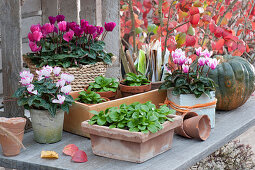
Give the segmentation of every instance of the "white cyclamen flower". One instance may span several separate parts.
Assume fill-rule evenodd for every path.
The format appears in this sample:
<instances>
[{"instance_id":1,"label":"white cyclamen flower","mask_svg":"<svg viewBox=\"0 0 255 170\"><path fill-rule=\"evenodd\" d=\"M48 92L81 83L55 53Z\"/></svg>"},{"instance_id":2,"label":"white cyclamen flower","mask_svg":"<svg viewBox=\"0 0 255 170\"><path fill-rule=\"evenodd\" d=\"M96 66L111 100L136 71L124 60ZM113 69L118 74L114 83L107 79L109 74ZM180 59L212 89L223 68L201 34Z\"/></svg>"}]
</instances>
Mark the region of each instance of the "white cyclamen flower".
<instances>
[{"instance_id":1,"label":"white cyclamen flower","mask_svg":"<svg viewBox=\"0 0 255 170\"><path fill-rule=\"evenodd\" d=\"M57 87L63 87L65 84L66 83L65 80L62 79L58 80L58 82L56 84Z\"/></svg>"},{"instance_id":2,"label":"white cyclamen flower","mask_svg":"<svg viewBox=\"0 0 255 170\"><path fill-rule=\"evenodd\" d=\"M63 104L65 100L65 96L59 95L57 95L57 98L59 99L53 99L52 102L53 103Z\"/></svg>"},{"instance_id":3,"label":"white cyclamen flower","mask_svg":"<svg viewBox=\"0 0 255 170\"><path fill-rule=\"evenodd\" d=\"M61 71L61 68L56 66L53 68L53 72L57 77Z\"/></svg>"},{"instance_id":4,"label":"white cyclamen flower","mask_svg":"<svg viewBox=\"0 0 255 170\"><path fill-rule=\"evenodd\" d=\"M71 89L71 85L66 85L68 86L64 86L61 88L61 92L62 92L67 95L70 93L72 88Z\"/></svg>"},{"instance_id":5,"label":"white cyclamen flower","mask_svg":"<svg viewBox=\"0 0 255 170\"><path fill-rule=\"evenodd\" d=\"M36 95L38 94L37 90L34 90L34 85L32 84L28 85L27 88L28 92Z\"/></svg>"},{"instance_id":6,"label":"white cyclamen flower","mask_svg":"<svg viewBox=\"0 0 255 170\"><path fill-rule=\"evenodd\" d=\"M74 76L66 73L62 73L61 75L61 79L65 80L69 85L74 79Z\"/></svg>"}]
</instances>

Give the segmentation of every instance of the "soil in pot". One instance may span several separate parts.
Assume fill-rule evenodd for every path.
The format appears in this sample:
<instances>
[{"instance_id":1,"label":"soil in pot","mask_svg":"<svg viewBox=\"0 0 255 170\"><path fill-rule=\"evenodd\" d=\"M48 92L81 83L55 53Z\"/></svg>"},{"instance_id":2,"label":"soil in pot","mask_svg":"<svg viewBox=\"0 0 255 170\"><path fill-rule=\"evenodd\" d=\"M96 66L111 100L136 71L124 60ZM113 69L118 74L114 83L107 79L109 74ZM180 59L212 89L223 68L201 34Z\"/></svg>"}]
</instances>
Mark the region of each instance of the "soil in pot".
<instances>
[{"instance_id":1,"label":"soil in pot","mask_svg":"<svg viewBox=\"0 0 255 170\"><path fill-rule=\"evenodd\" d=\"M193 138L188 135L187 134L184 130L183 124L179 127L175 128L175 133L181 136L188 138ZM193 117L198 116L198 114L194 112L188 112L186 113L182 115L181 115L183 119L184 122L185 120Z\"/></svg>"},{"instance_id":2,"label":"soil in pot","mask_svg":"<svg viewBox=\"0 0 255 170\"><path fill-rule=\"evenodd\" d=\"M9 132L11 132L15 137L16 135L18 141L13 140L6 132L0 133L0 138L3 154L6 156L15 156L19 154L20 152L21 146L22 145L18 143L20 142L22 143L24 132L24 128L26 123L26 119L21 117L11 118L7 118L1 117L0 120L0 125L4 128Z\"/></svg>"},{"instance_id":3,"label":"soil in pot","mask_svg":"<svg viewBox=\"0 0 255 170\"><path fill-rule=\"evenodd\" d=\"M119 87L123 97L131 96L132 95L146 92L151 90L151 83L147 85L137 86L129 86L125 85L123 81L121 81L119 85Z\"/></svg>"},{"instance_id":4,"label":"soil in pot","mask_svg":"<svg viewBox=\"0 0 255 170\"><path fill-rule=\"evenodd\" d=\"M63 125L64 117L64 111L62 110L58 110L56 113L55 117L52 117L48 111L49 110L39 110L31 109L30 112L32 121L32 125L34 134L34 140L39 143L55 143L61 140L62 138Z\"/></svg>"},{"instance_id":5,"label":"soil in pot","mask_svg":"<svg viewBox=\"0 0 255 170\"><path fill-rule=\"evenodd\" d=\"M184 120L183 126L184 128L184 130L188 136L190 136L196 139L205 140L209 137L211 129L211 126L209 117L206 115L200 115L198 116L197 116Z\"/></svg>"}]
</instances>

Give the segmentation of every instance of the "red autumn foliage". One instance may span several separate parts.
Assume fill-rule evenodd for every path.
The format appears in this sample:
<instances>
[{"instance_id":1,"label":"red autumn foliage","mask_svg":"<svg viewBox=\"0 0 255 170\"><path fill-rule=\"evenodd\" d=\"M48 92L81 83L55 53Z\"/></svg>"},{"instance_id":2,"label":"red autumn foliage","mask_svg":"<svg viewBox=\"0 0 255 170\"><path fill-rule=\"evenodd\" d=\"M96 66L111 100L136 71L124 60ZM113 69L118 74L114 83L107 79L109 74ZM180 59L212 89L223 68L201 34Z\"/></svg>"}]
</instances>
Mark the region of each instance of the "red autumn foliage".
<instances>
[{"instance_id":1,"label":"red autumn foliage","mask_svg":"<svg viewBox=\"0 0 255 170\"><path fill-rule=\"evenodd\" d=\"M78 150L72 157L72 161L79 163L83 163L88 161L87 156L85 152L81 150Z\"/></svg>"},{"instance_id":2,"label":"red autumn foliage","mask_svg":"<svg viewBox=\"0 0 255 170\"><path fill-rule=\"evenodd\" d=\"M80 149L74 144L68 144L70 145L66 145L63 150L63 153L70 156L72 156Z\"/></svg>"}]
</instances>

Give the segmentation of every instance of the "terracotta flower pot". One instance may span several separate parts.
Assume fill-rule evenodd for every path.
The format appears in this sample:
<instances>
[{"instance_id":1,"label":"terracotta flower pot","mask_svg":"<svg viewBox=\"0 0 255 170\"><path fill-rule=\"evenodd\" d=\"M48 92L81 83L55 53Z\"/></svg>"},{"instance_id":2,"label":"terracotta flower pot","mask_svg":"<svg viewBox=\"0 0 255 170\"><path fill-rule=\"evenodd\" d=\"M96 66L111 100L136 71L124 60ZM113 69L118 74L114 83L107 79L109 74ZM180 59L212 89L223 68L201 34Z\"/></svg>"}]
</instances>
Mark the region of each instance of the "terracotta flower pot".
<instances>
[{"instance_id":1,"label":"terracotta flower pot","mask_svg":"<svg viewBox=\"0 0 255 170\"><path fill-rule=\"evenodd\" d=\"M193 138L188 135L187 134L184 130L183 124L179 127L175 128L175 133L181 136L188 138ZM198 114L194 112L188 112L186 113L182 115L181 115L183 119L184 122L185 120L193 117L198 116Z\"/></svg>"},{"instance_id":2,"label":"terracotta flower pot","mask_svg":"<svg viewBox=\"0 0 255 170\"><path fill-rule=\"evenodd\" d=\"M159 88L163 82L164 81L158 81L156 82L152 82L151 85L151 90L158 89L159 89Z\"/></svg>"},{"instance_id":3,"label":"terracotta flower pot","mask_svg":"<svg viewBox=\"0 0 255 170\"><path fill-rule=\"evenodd\" d=\"M166 121L162 126L164 128L155 133L149 133L145 134L141 132L131 132L127 130L115 128L110 129L110 128L106 126L92 125L88 124L88 121L84 121L81 125L84 132L90 134L91 138L91 144L93 153L97 155L115 159L134 162L141 163L145 161L170 149L171 148L174 131L174 127L175 128L181 125L182 121L181 117L176 115L168 116L175 120L172 122Z\"/></svg>"},{"instance_id":4,"label":"terracotta flower pot","mask_svg":"<svg viewBox=\"0 0 255 170\"><path fill-rule=\"evenodd\" d=\"M141 93L146 92L151 90L151 83L147 85L137 86L130 86L124 85L124 81L121 81L119 85L119 87L123 97L131 96L132 95Z\"/></svg>"},{"instance_id":5,"label":"terracotta flower pot","mask_svg":"<svg viewBox=\"0 0 255 170\"><path fill-rule=\"evenodd\" d=\"M204 140L205 140L209 137L211 129L211 126L209 117L206 115L201 115L197 116L184 120L183 126L185 131L187 135L197 139Z\"/></svg>"},{"instance_id":6,"label":"terracotta flower pot","mask_svg":"<svg viewBox=\"0 0 255 170\"><path fill-rule=\"evenodd\" d=\"M117 94L117 89L116 92L111 91L103 92L95 92L98 94L102 97L104 97L112 100L116 98L115 97ZM87 87L83 90L87 90L88 86Z\"/></svg>"},{"instance_id":7,"label":"terracotta flower pot","mask_svg":"<svg viewBox=\"0 0 255 170\"><path fill-rule=\"evenodd\" d=\"M24 128L26 123L26 119L21 117L11 118L0 117L0 125L10 132L19 139L20 142L22 143L24 132ZM4 133L0 133L0 138L3 154L6 156L15 156L19 154L20 153L21 145L16 142L9 136L3 132Z\"/></svg>"}]
</instances>

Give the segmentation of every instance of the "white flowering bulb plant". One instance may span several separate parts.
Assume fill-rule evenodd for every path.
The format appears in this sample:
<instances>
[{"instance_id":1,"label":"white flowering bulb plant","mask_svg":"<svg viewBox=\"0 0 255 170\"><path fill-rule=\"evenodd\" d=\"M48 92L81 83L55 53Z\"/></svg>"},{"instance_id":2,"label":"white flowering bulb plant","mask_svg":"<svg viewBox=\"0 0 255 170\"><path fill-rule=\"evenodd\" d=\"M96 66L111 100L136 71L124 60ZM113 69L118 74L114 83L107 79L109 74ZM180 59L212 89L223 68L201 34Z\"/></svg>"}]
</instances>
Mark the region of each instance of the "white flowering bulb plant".
<instances>
[{"instance_id":1,"label":"white flowering bulb plant","mask_svg":"<svg viewBox=\"0 0 255 170\"><path fill-rule=\"evenodd\" d=\"M214 70L217 66L220 61L215 58L211 58L213 52L209 52L206 48L203 52L201 47L195 50L196 58L194 61L190 57L186 57L185 51L182 51L182 49L177 49L174 51L172 51L173 65L166 66L166 70L168 70L168 72L164 82L160 87L160 89L164 89L173 88L172 95L188 94L194 94L198 99L202 94L206 94L211 98L210 91L215 91L215 84L212 79L208 77L208 74L210 69ZM172 73L170 69L170 67L172 67Z\"/></svg>"},{"instance_id":2,"label":"white flowering bulb plant","mask_svg":"<svg viewBox=\"0 0 255 170\"><path fill-rule=\"evenodd\" d=\"M73 97L69 94L71 91L71 87L70 83L74 80L74 76L69 74L63 73L60 75L61 69L60 67L56 67L52 68L51 66L44 66L40 71L36 71L37 76L36 80L34 75L28 71L24 71L20 73L21 80L20 81L21 87L14 93L13 97L18 98L18 106L24 106L25 109L31 109L48 110L50 114L54 117L58 109L62 109L64 111L68 113L69 111L69 106L71 106L74 101ZM60 76L60 80L58 77Z\"/></svg>"}]
</instances>

